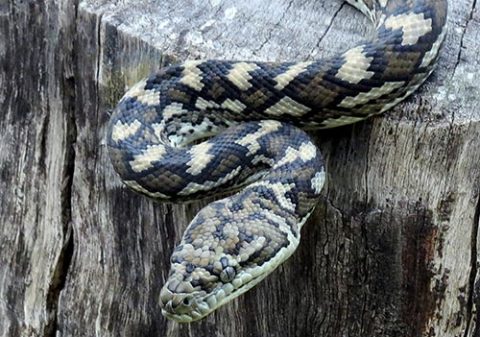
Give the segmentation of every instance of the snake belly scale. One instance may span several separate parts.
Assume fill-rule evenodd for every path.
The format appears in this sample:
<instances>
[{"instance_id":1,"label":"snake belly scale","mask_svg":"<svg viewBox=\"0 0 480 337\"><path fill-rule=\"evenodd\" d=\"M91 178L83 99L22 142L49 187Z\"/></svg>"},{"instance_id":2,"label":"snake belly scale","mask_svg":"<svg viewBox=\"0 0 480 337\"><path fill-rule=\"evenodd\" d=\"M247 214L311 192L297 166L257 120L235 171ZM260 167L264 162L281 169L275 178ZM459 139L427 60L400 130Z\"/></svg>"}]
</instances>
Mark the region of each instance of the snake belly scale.
<instances>
[{"instance_id":1,"label":"snake belly scale","mask_svg":"<svg viewBox=\"0 0 480 337\"><path fill-rule=\"evenodd\" d=\"M432 72L446 32L447 0L347 0L371 19L376 28L373 38L329 59L292 63L268 63L248 61L191 61L164 68L132 87L120 101L110 121L107 133L109 152L114 168L128 187L150 198L167 201L191 200L228 191L237 193L206 206L195 217L184 232L182 240L172 253L170 273L160 293L160 306L165 317L181 322L189 322L203 318L223 304L250 289L290 256L299 244L301 227L313 210L325 180L324 163L320 152L310 138L302 129L329 128L356 122L385 111L402 101L419 87Z\"/></svg>"}]
</instances>

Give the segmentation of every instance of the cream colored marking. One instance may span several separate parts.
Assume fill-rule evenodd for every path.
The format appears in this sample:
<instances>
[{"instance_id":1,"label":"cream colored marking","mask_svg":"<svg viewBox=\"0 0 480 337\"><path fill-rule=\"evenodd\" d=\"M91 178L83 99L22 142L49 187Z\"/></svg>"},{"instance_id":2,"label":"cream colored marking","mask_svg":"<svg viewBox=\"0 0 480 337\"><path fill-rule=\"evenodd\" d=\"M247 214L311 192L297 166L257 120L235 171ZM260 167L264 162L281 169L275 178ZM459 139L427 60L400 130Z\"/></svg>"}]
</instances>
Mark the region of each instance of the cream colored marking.
<instances>
[{"instance_id":1,"label":"cream colored marking","mask_svg":"<svg viewBox=\"0 0 480 337\"><path fill-rule=\"evenodd\" d=\"M165 129L166 121L166 120L176 116L188 115L190 111L183 109L183 105L177 102L174 102L164 108L163 113L162 119L160 123L156 123L152 124L152 130L153 128L155 134L158 139L162 139L162 135ZM177 133L179 133L185 130L181 130ZM185 131L188 132L188 129Z\"/></svg>"},{"instance_id":2,"label":"cream colored marking","mask_svg":"<svg viewBox=\"0 0 480 337\"><path fill-rule=\"evenodd\" d=\"M341 116L338 118L333 118L327 119L322 122L325 126L332 127L336 127L351 124L363 120L367 118L367 116L363 117L345 116Z\"/></svg>"},{"instance_id":3,"label":"cream colored marking","mask_svg":"<svg viewBox=\"0 0 480 337\"><path fill-rule=\"evenodd\" d=\"M220 107L220 105L215 102L211 101L208 101L201 97L198 97L195 104L195 107L200 110L213 109L219 109Z\"/></svg>"},{"instance_id":4,"label":"cream colored marking","mask_svg":"<svg viewBox=\"0 0 480 337\"><path fill-rule=\"evenodd\" d=\"M188 152L191 156L191 160L186 164L190 167L185 171L192 175L197 175L201 173L214 157L214 155L207 153L213 146L213 144L208 142L204 142L199 144L192 147Z\"/></svg>"},{"instance_id":5,"label":"cream colored marking","mask_svg":"<svg viewBox=\"0 0 480 337\"><path fill-rule=\"evenodd\" d=\"M136 100L145 105L150 106L158 105L159 103L159 94L153 90L146 90L143 95L135 97L137 99Z\"/></svg>"},{"instance_id":6,"label":"cream colored marking","mask_svg":"<svg viewBox=\"0 0 480 337\"><path fill-rule=\"evenodd\" d=\"M278 83L274 86L278 90L282 90L294 79L300 74L307 70L307 67L313 63L314 62L301 62L294 65L290 66L288 70L281 74L276 76L273 80Z\"/></svg>"},{"instance_id":7,"label":"cream colored marking","mask_svg":"<svg viewBox=\"0 0 480 337\"><path fill-rule=\"evenodd\" d=\"M252 84L249 82L252 78L249 72L260 68L257 65L253 63L240 62L234 64L227 77L236 87L243 91L247 90L252 87Z\"/></svg>"},{"instance_id":8,"label":"cream colored marking","mask_svg":"<svg viewBox=\"0 0 480 337\"><path fill-rule=\"evenodd\" d=\"M410 87L406 93L402 96L397 98L391 102L387 104L381 109L380 113L382 113L388 110L401 102L409 96L419 88L431 74L433 72L434 68L435 67L432 67L427 74L417 74L412 81L412 83L418 82L416 84Z\"/></svg>"},{"instance_id":9,"label":"cream colored marking","mask_svg":"<svg viewBox=\"0 0 480 337\"><path fill-rule=\"evenodd\" d=\"M299 155L299 151L297 149L290 147L288 147L285 152L284 156L283 157L280 161L276 162L274 168L277 168L289 163L290 163L298 159Z\"/></svg>"},{"instance_id":10,"label":"cream colored marking","mask_svg":"<svg viewBox=\"0 0 480 337\"><path fill-rule=\"evenodd\" d=\"M293 116L298 117L302 116L312 110L308 107L299 103L287 96L278 101L277 103L266 110L265 113L276 116L285 115L289 115Z\"/></svg>"},{"instance_id":11,"label":"cream colored marking","mask_svg":"<svg viewBox=\"0 0 480 337\"><path fill-rule=\"evenodd\" d=\"M177 133L172 135L168 137L170 142L174 144L182 146L190 143L198 139L202 138L206 138L214 135L218 133L219 127L211 122L209 119L205 118L201 124L194 125L190 123L183 123ZM193 128L194 132L190 133Z\"/></svg>"},{"instance_id":12,"label":"cream colored marking","mask_svg":"<svg viewBox=\"0 0 480 337\"><path fill-rule=\"evenodd\" d=\"M382 96L390 93L394 90L403 86L406 83L402 81L400 82L387 82L382 87L374 88L367 92L363 92L353 97L347 97L338 105L341 107L348 108L352 108L358 105L362 105L370 101L378 98Z\"/></svg>"},{"instance_id":13,"label":"cream colored marking","mask_svg":"<svg viewBox=\"0 0 480 337\"><path fill-rule=\"evenodd\" d=\"M311 187L313 191L317 194L321 194L320 193L323 187L325 180L325 172L323 171L319 172L318 171L315 175L311 180Z\"/></svg>"},{"instance_id":14,"label":"cream colored marking","mask_svg":"<svg viewBox=\"0 0 480 337\"><path fill-rule=\"evenodd\" d=\"M247 147L250 153L253 154L260 149L260 145L257 140L265 135L275 131L279 129L281 125L278 121L263 121L259 123L262 127L255 132L247 135L242 138L235 141L238 144Z\"/></svg>"},{"instance_id":15,"label":"cream colored marking","mask_svg":"<svg viewBox=\"0 0 480 337\"><path fill-rule=\"evenodd\" d=\"M382 113L392 108L403 101L407 96L408 95L404 95L404 96L396 98L396 99L389 103L385 104L383 108L381 109L380 113Z\"/></svg>"},{"instance_id":16,"label":"cream colored marking","mask_svg":"<svg viewBox=\"0 0 480 337\"><path fill-rule=\"evenodd\" d=\"M246 107L247 106L238 100L232 100L229 98L222 103L221 107L228 110L232 111L239 114L243 112Z\"/></svg>"},{"instance_id":17,"label":"cream colored marking","mask_svg":"<svg viewBox=\"0 0 480 337\"><path fill-rule=\"evenodd\" d=\"M163 113L163 119L168 119L172 117L177 115L181 115L185 113L188 113L188 110L183 109L183 105L179 103L175 102L172 103L164 108Z\"/></svg>"},{"instance_id":18,"label":"cream colored marking","mask_svg":"<svg viewBox=\"0 0 480 337\"><path fill-rule=\"evenodd\" d=\"M202 72L197 66L204 62L201 61L186 61L183 65L184 69L182 73L182 77L179 81L182 83L197 91L201 91L204 86L205 85L201 82L202 78Z\"/></svg>"},{"instance_id":19,"label":"cream colored marking","mask_svg":"<svg viewBox=\"0 0 480 337\"><path fill-rule=\"evenodd\" d=\"M154 133L158 139L162 139L162 133L164 132L165 126L165 120L162 120L161 123L158 123L152 124L152 128L154 131Z\"/></svg>"},{"instance_id":20,"label":"cream colored marking","mask_svg":"<svg viewBox=\"0 0 480 337\"><path fill-rule=\"evenodd\" d=\"M375 73L371 71L367 71L371 64L373 57L366 57L363 53L363 49L362 45L357 47L349 50L343 54L346 62L338 71L336 77L344 81L354 84L358 84L362 80L366 79L370 79Z\"/></svg>"},{"instance_id":21,"label":"cream colored marking","mask_svg":"<svg viewBox=\"0 0 480 337\"><path fill-rule=\"evenodd\" d=\"M256 155L252 160L252 164L256 164L255 165L259 163L263 163L272 165L274 164L274 160L270 158L268 158L263 155Z\"/></svg>"},{"instance_id":22,"label":"cream colored marking","mask_svg":"<svg viewBox=\"0 0 480 337\"><path fill-rule=\"evenodd\" d=\"M414 13L407 13L396 16L391 16L385 20L385 27L392 29L402 29L403 32L402 45L412 45L416 44L421 37L427 34L432 31L432 21L430 18L426 20L423 13L416 14Z\"/></svg>"},{"instance_id":23,"label":"cream colored marking","mask_svg":"<svg viewBox=\"0 0 480 337\"><path fill-rule=\"evenodd\" d=\"M437 40L432 46L432 48L427 52L426 52L424 56L421 64L420 67L426 67L430 65L433 60L437 55L439 51L446 34L446 29L444 28Z\"/></svg>"},{"instance_id":24,"label":"cream colored marking","mask_svg":"<svg viewBox=\"0 0 480 337\"><path fill-rule=\"evenodd\" d=\"M129 181L124 181L124 184L128 186L130 188L138 192L153 198L169 199L170 197L162 193L158 192L151 192L146 189L136 182L137 181L127 180Z\"/></svg>"},{"instance_id":25,"label":"cream colored marking","mask_svg":"<svg viewBox=\"0 0 480 337\"><path fill-rule=\"evenodd\" d=\"M144 79L137 83L128 90L124 97L130 97L134 98L141 103L147 105L157 105L159 102L159 97L158 93L154 90L145 90L146 80L148 79Z\"/></svg>"},{"instance_id":26,"label":"cream colored marking","mask_svg":"<svg viewBox=\"0 0 480 337\"><path fill-rule=\"evenodd\" d=\"M310 142L305 142L307 143L302 143L299 149L300 157L304 162L311 160L315 158L317 153L317 150L314 144Z\"/></svg>"},{"instance_id":27,"label":"cream colored marking","mask_svg":"<svg viewBox=\"0 0 480 337\"><path fill-rule=\"evenodd\" d=\"M121 141L119 140L124 140L135 134L140 128L141 124L138 120L134 120L133 122L129 124L125 123L125 124L120 121L120 120L113 126L112 133L112 140L116 142Z\"/></svg>"},{"instance_id":28,"label":"cream colored marking","mask_svg":"<svg viewBox=\"0 0 480 337\"><path fill-rule=\"evenodd\" d=\"M143 150L141 154L135 155L133 160L129 162L131 167L133 171L137 172L142 172L152 167L153 167L153 162L161 160L163 156L166 152L165 146L158 144L160 145L151 145L146 148L148 149Z\"/></svg>"},{"instance_id":29,"label":"cream colored marking","mask_svg":"<svg viewBox=\"0 0 480 337\"><path fill-rule=\"evenodd\" d=\"M187 195L201 191L207 191L217 187L229 181L239 174L242 168L238 167L232 171L222 178L216 181L211 181L207 180L202 184L198 184L194 182L190 182L183 190L178 193L178 195Z\"/></svg>"},{"instance_id":30,"label":"cream colored marking","mask_svg":"<svg viewBox=\"0 0 480 337\"><path fill-rule=\"evenodd\" d=\"M295 205L290 199L286 197L286 193L292 190L295 186L293 183L289 184L284 184L280 182L273 183L262 181L251 184L247 188L250 189L258 186L262 186L270 189L275 195L280 206L284 209L290 210L291 211L295 211Z\"/></svg>"},{"instance_id":31,"label":"cream colored marking","mask_svg":"<svg viewBox=\"0 0 480 337\"><path fill-rule=\"evenodd\" d=\"M305 142L307 143L302 143L298 150L294 148L290 147L286 149L284 157L273 166L276 168L292 162L300 158L304 162L316 158L316 149L315 145L309 142Z\"/></svg>"},{"instance_id":32,"label":"cream colored marking","mask_svg":"<svg viewBox=\"0 0 480 337\"><path fill-rule=\"evenodd\" d=\"M266 238L262 236L258 236L253 239L253 240L249 242L245 241L242 243L238 252L239 258L240 256L240 261L247 261L250 257L253 254L257 251L261 251L262 246L263 248L266 242Z\"/></svg>"},{"instance_id":33,"label":"cream colored marking","mask_svg":"<svg viewBox=\"0 0 480 337\"><path fill-rule=\"evenodd\" d=\"M138 82L130 88L128 90L124 97L137 97L145 94L145 87L147 79L145 78Z\"/></svg>"}]
</instances>

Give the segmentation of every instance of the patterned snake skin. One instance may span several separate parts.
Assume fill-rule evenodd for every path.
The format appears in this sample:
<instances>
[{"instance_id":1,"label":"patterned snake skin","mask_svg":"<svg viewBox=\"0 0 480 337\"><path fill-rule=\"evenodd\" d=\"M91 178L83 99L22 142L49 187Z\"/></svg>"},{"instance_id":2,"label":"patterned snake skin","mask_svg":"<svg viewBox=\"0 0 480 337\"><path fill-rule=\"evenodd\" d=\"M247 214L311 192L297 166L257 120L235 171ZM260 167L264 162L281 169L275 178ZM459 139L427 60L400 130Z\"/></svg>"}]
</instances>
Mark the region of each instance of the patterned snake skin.
<instances>
[{"instance_id":1,"label":"patterned snake skin","mask_svg":"<svg viewBox=\"0 0 480 337\"><path fill-rule=\"evenodd\" d=\"M234 195L208 205L199 212L187 228L180 243L173 252L169 276L160 294L162 314L181 323L200 319L257 284L295 251L300 239L300 229L314 208L325 179L324 163L320 153L310 138L301 128L329 128L356 122L385 111L402 101L420 86L433 70L446 31L447 0L347 0L369 17L377 27L373 38L331 59L294 63L276 63L217 61L192 61L162 69L129 90L120 102L111 119L108 130L109 153L114 167L125 184L136 192L158 200L175 201L194 199L225 192L242 190Z\"/></svg>"}]
</instances>

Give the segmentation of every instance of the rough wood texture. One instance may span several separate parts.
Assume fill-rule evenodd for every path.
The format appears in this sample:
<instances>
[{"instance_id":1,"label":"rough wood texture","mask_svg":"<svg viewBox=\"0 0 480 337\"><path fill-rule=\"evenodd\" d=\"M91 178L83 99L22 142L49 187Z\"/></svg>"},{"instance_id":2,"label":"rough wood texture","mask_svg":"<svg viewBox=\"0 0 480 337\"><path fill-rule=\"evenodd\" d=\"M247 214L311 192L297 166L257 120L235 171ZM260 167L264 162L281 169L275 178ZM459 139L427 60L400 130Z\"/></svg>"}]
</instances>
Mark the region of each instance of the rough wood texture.
<instances>
[{"instance_id":1,"label":"rough wood texture","mask_svg":"<svg viewBox=\"0 0 480 337\"><path fill-rule=\"evenodd\" d=\"M437 72L415 96L386 115L352 126L318 133L318 143L328 159L328 183L315 214L303 230L303 240L296 254L258 287L199 323L184 326L163 320L156 300L168 270L168 258L182 231L202 204L180 205L156 204L125 189L111 169L104 144L104 129L110 110L127 87L162 64L189 58L250 59L263 60L302 60L324 57L353 44L370 30L366 19L339 1L297 0L165 0L158 2L143 0L68 0L16 1L0 1L0 231L0 336L275 336L376 337L417 336L480 337L477 320L479 300L475 289L480 287L477 250L480 209L480 84L480 12L476 0L451 0L450 5L450 29Z\"/></svg>"}]
</instances>

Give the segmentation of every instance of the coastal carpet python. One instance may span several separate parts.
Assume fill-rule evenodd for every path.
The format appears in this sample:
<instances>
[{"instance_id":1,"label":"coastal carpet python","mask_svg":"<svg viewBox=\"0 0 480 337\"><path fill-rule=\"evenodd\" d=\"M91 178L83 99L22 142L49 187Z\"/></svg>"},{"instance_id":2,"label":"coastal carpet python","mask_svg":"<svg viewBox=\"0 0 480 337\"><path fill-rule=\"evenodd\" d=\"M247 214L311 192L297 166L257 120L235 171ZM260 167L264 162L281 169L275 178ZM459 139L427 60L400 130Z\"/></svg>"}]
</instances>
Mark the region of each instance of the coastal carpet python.
<instances>
[{"instance_id":1,"label":"coastal carpet python","mask_svg":"<svg viewBox=\"0 0 480 337\"><path fill-rule=\"evenodd\" d=\"M120 101L110 121L107 138L112 164L126 186L139 193L158 200L177 201L196 199L229 191L238 193L208 205L197 214L185 231L182 240L173 252L169 276L160 293L160 303L163 315L179 322L189 322L203 318L220 306L250 289L270 273L293 253L299 244L301 227L311 213L321 192L325 177L324 162L318 149L303 129L329 128L356 122L385 111L402 101L419 87L432 72L445 35L448 0L346 0L371 18L376 28L373 38L332 58L294 63L268 63L248 61L191 61L164 68L132 87Z\"/></svg>"}]
</instances>

